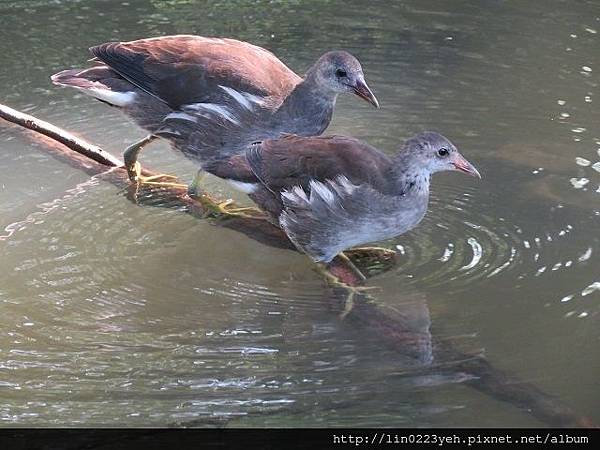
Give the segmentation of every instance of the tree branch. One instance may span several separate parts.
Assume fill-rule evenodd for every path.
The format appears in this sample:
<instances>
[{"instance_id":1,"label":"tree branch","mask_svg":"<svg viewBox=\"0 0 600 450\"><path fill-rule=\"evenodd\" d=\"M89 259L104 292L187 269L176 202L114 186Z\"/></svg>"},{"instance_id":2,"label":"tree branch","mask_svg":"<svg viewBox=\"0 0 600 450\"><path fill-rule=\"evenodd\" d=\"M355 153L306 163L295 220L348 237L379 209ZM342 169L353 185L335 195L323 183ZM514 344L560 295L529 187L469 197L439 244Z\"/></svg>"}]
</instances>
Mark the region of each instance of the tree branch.
<instances>
[{"instance_id":1,"label":"tree branch","mask_svg":"<svg viewBox=\"0 0 600 450\"><path fill-rule=\"evenodd\" d=\"M433 345L428 323L423 327L415 326L414 313L384 305L372 297L351 289L363 283L351 266L337 257L327 268L327 278L337 294L330 301L330 308L347 321L355 323L379 336L382 341L399 352L421 361L423 370L441 371L440 360L455 361L444 369L468 373L467 384L495 398L527 410L539 420L552 426L592 426L591 420L576 413L553 397L534 386L495 368L481 356L466 355L448 342ZM60 148L53 146L54 153L77 168L98 173L103 172L102 167L111 168L119 176L108 179L115 184L128 183L126 172L121 161L109 153L49 123L0 104L0 117L8 121L48 137L61 144ZM236 230L262 243L275 247L296 250L282 231L265 220L254 218L231 218L219 221L219 225ZM350 252L354 263L369 276L389 270L397 263L389 254L379 254L356 251ZM207 217L201 202L187 195L186 189L179 187L161 188L161 192L166 196L171 196L173 201L168 202L168 207L180 208L184 206L185 211L197 217ZM130 198L137 201L145 196L139 196L137 188L130 187ZM417 315L424 312L428 319L427 305L422 301L417 307ZM90 169L80 155L99 164L98 168ZM431 365L434 346L436 350L437 365ZM149 176L157 174L145 169L142 174ZM348 304L349 292L353 301Z\"/></svg>"}]
</instances>

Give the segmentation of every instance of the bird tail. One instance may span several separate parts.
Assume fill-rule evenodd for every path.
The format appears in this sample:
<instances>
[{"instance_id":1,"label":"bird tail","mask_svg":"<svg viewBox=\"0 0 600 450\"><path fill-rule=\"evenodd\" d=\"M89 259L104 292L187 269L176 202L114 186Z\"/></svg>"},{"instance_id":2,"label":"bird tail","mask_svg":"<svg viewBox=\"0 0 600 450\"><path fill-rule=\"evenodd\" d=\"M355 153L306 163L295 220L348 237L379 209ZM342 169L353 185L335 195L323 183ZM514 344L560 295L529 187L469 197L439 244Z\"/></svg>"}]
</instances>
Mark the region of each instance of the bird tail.
<instances>
[{"instance_id":1,"label":"bird tail","mask_svg":"<svg viewBox=\"0 0 600 450\"><path fill-rule=\"evenodd\" d=\"M113 106L122 107L129 105L135 99L136 93L136 88L130 83L108 67L99 65L88 69L72 69L64 70L51 76L51 80L55 85L72 87L81 91L103 102Z\"/></svg>"}]
</instances>

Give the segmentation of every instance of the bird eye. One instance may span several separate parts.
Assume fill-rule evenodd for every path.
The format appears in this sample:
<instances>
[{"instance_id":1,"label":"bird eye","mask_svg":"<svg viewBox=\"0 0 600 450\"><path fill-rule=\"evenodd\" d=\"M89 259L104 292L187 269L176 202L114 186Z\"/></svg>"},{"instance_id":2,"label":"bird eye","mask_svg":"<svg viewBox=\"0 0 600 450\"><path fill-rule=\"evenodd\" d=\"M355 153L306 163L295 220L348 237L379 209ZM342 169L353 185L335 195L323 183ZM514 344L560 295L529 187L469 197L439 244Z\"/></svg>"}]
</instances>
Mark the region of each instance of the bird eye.
<instances>
[{"instance_id":1,"label":"bird eye","mask_svg":"<svg viewBox=\"0 0 600 450\"><path fill-rule=\"evenodd\" d=\"M347 76L347 72L345 70L341 69L337 69L336 72L335 71L337 77L342 78Z\"/></svg>"},{"instance_id":2,"label":"bird eye","mask_svg":"<svg viewBox=\"0 0 600 450\"><path fill-rule=\"evenodd\" d=\"M437 151L437 155L440 157L445 157L449 155L449 150L445 148L442 148Z\"/></svg>"}]
</instances>

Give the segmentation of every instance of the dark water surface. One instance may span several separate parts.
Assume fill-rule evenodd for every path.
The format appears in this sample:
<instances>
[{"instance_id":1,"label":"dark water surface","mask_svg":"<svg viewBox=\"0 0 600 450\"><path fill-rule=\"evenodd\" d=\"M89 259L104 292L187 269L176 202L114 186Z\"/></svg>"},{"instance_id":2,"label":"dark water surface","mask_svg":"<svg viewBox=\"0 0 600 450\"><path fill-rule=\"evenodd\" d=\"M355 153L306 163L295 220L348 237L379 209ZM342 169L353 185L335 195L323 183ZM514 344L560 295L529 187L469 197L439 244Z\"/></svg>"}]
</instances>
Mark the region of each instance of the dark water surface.
<instances>
[{"instance_id":1,"label":"dark water surface","mask_svg":"<svg viewBox=\"0 0 600 450\"><path fill-rule=\"evenodd\" d=\"M378 301L401 309L410 303L416 321L432 322L433 344L442 340L469 352L483 352L494 365L538 386L600 423L600 122L599 93L600 3L593 1L471 2L245 1L209 2L192 0L66 1L0 1L1 42L0 101L76 132L116 154L143 133L116 111L71 90L54 88L47 77L58 70L85 64L88 47L101 42L180 33L237 37L271 49L300 74L327 49L342 48L357 54L383 107L378 112L356 98L341 98L330 131L356 136L391 152L406 137L430 128L449 136L483 174L481 182L455 173L435 176L429 215L415 232L382 244L400 251L399 267L370 281ZM370 331L345 321L327 307L330 292L305 256L265 246L237 233L167 208L137 207L114 185L63 164L18 130L0 123L0 421L5 425L111 425L228 424L234 426L374 426L516 426L541 425L525 411L477 392L453 377L425 375L416 362L385 345ZM196 168L163 144L153 144L142 156L143 163L191 181ZM244 199L214 178L206 182L215 193Z\"/></svg>"}]
</instances>

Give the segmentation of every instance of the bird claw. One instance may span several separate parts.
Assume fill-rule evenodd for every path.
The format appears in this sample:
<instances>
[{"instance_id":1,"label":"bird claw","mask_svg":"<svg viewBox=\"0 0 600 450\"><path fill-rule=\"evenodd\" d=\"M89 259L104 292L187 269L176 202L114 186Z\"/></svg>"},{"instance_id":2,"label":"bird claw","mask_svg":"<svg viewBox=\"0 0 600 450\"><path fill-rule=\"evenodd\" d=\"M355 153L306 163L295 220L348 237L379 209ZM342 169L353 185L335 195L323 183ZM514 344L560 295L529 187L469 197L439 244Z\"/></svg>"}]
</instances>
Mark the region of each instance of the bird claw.
<instances>
[{"instance_id":1,"label":"bird claw","mask_svg":"<svg viewBox=\"0 0 600 450\"><path fill-rule=\"evenodd\" d=\"M229 208L229 206L234 204L234 200L230 199L220 202L215 201L205 194L201 194L196 196L206 211L205 216L212 216L216 218L235 217L247 218L249 219L266 218L263 212L257 208L251 207L241 207Z\"/></svg>"},{"instance_id":2,"label":"bird claw","mask_svg":"<svg viewBox=\"0 0 600 450\"><path fill-rule=\"evenodd\" d=\"M353 310L355 303L355 296L364 292L379 289L379 287L373 286L346 286L345 289L347 289L349 292L344 302L344 308L339 317L343 321L349 313Z\"/></svg>"},{"instance_id":3,"label":"bird claw","mask_svg":"<svg viewBox=\"0 0 600 450\"><path fill-rule=\"evenodd\" d=\"M344 320L347 315L351 312L354 307L354 298L355 292L351 291L345 299L344 308L342 312L339 316L339 320Z\"/></svg>"},{"instance_id":4,"label":"bird claw","mask_svg":"<svg viewBox=\"0 0 600 450\"><path fill-rule=\"evenodd\" d=\"M371 277L383 272L396 263L398 257L396 251L383 247L355 247L355 248L343 251L355 265L361 267L361 271L363 271Z\"/></svg>"},{"instance_id":5,"label":"bird claw","mask_svg":"<svg viewBox=\"0 0 600 450\"><path fill-rule=\"evenodd\" d=\"M175 180L178 178L176 176L167 174L159 174L150 176L146 176L142 175L142 168L139 162L137 161L130 167L126 167L129 178L132 183L140 184L144 184L156 186L186 188L187 185L179 183L160 181L156 181L158 180L171 179Z\"/></svg>"},{"instance_id":6,"label":"bird claw","mask_svg":"<svg viewBox=\"0 0 600 450\"><path fill-rule=\"evenodd\" d=\"M342 281L328 270L324 265L318 264L318 271L324 276L326 280L332 287L344 289L347 293L347 295L344 301L344 307L339 317L342 321L353 309L355 304L355 297L366 292L381 289L377 286L352 286Z\"/></svg>"},{"instance_id":7,"label":"bird claw","mask_svg":"<svg viewBox=\"0 0 600 450\"><path fill-rule=\"evenodd\" d=\"M378 258L393 258L397 255L396 251L383 247L376 247L355 247L345 251L345 253L357 256L374 256Z\"/></svg>"}]
</instances>

